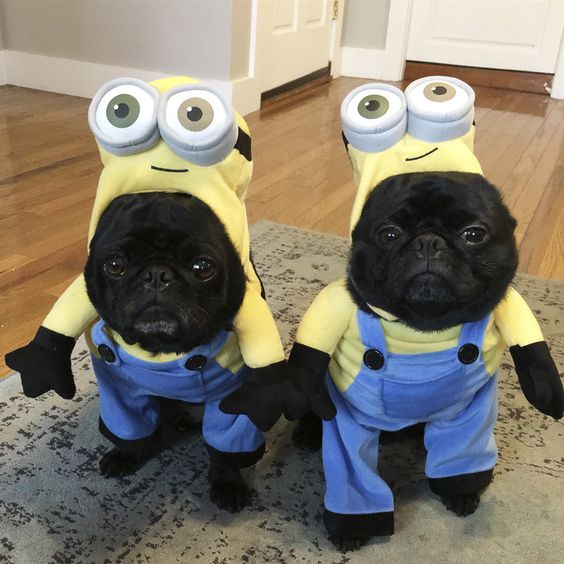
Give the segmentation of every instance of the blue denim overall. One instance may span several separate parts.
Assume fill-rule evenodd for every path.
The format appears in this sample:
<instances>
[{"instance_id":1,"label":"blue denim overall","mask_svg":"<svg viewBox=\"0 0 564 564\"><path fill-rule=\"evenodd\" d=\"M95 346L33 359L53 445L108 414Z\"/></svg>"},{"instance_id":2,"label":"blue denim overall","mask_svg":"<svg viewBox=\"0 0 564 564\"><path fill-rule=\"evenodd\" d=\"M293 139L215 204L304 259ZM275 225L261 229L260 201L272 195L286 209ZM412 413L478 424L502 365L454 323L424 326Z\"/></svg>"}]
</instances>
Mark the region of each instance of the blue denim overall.
<instances>
[{"instance_id":1,"label":"blue denim overall","mask_svg":"<svg viewBox=\"0 0 564 564\"><path fill-rule=\"evenodd\" d=\"M495 465L497 454L493 433L497 415L497 377L488 375L485 369L482 352L483 341L490 315L479 321L462 325L458 347L442 351L411 355L388 353L380 319L359 310L357 319L362 343L366 348L363 365L355 380L345 392L339 392L329 374L327 381L329 392L337 410L336 418L323 423L323 460L326 482L325 507L331 512L345 514L368 514L394 511L393 495L389 487L377 473L380 430L393 431L425 421L426 475L430 478L441 478L489 470Z\"/></svg>"},{"instance_id":2,"label":"blue denim overall","mask_svg":"<svg viewBox=\"0 0 564 564\"><path fill-rule=\"evenodd\" d=\"M194 349L183 357L167 362L150 362L136 358L126 352L108 337L104 330L105 322L100 320L92 329L92 340L104 358L100 359L92 355L92 360L99 387L101 419L111 433L122 440L139 440L150 436L158 429L160 414L157 396L205 405L202 427L205 442L216 450L227 453L242 453L256 451L264 442L264 436L245 415L232 415L223 413L219 408L219 401L242 384L246 367L234 373L217 363L215 358L222 349L228 337L228 331L222 331L209 342Z\"/></svg>"}]
</instances>

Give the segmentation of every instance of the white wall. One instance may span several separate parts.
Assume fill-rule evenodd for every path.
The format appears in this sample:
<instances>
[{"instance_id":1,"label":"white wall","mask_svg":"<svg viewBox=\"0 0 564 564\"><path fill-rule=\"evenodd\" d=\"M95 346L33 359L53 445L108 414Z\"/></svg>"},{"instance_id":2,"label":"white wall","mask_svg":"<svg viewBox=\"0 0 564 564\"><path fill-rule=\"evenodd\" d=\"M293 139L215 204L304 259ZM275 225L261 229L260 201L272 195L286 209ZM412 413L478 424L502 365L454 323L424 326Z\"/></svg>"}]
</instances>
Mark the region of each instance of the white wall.
<instances>
[{"instance_id":1,"label":"white wall","mask_svg":"<svg viewBox=\"0 0 564 564\"><path fill-rule=\"evenodd\" d=\"M390 0L345 0L343 28L341 42L341 46L372 49L385 49L388 20L390 5Z\"/></svg>"},{"instance_id":2,"label":"white wall","mask_svg":"<svg viewBox=\"0 0 564 564\"><path fill-rule=\"evenodd\" d=\"M0 86L7 83L6 72L6 64L4 52L4 40L2 28L3 28L2 6L0 3Z\"/></svg>"},{"instance_id":3,"label":"white wall","mask_svg":"<svg viewBox=\"0 0 564 564\"><path fill-rule=\"evenodd\" d=\"M253 4L252 0L233 0L231 10L231 33L230 52L231 60L230 77L235 80L247 77L249 68L249 59L251 47L252 16Z\"/></svg>"},{"instance_id":4,"label":"white wall","mask_svg":"<svg viewBox=\"0 0 564 564\"><path fill-rule=\"evenodd\" d=\"M3 14L2 5L0 2L0 50L4 50L3 31Z\"/></svg>"},{"instance_id":5,"label":"white wall","mask_svg":"<svg viewBox=\"0 0 564 564\"><path fill-rule=\"evenodd\" d=\"M4 85L7 81L6 77L5 66L4 44L3 37L3 12L1 2L0 4L0 85Z\"/></svg>"},{"instance_id":6,"label":"white wall","mask_svg":"<svg viewBox=\"0 0 564 564\"><path fill-rule=\"evenodd\" d=\"M406 42L411 13L411 0L346 0L345 9L346 17L343 30L341 60L341 74L345 76L360 77L373 80L402 80L405 63Z\"/></svg>"},{"instance_id":7,"label":"white wall","mask_svg":"<svg viewBox=\"0 0 564 564\"><path fill-rule=\"evenodd\" d=\"M4 38L5 48L12 51L64 59L86 61L92 63L174 74L191 74L198 77L224 80L230 77L230 46L231 0L2 0L5 21Z\"/></svg>"}]
</instances>

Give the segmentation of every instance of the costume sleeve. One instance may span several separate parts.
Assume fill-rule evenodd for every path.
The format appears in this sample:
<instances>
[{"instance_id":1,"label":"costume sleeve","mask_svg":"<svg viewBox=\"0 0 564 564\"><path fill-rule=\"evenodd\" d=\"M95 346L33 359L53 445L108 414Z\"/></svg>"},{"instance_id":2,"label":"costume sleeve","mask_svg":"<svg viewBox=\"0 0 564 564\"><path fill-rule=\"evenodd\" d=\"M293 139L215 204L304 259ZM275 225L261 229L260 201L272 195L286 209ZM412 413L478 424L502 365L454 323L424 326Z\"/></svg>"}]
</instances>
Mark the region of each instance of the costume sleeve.
<instances>
[{"instance_id":1,"label":"costume sleeve","mask_svg":"<svg viewBox=\"0 0 564 564\"><path fill-rule=\"evenodd\" d=\"M355 306L346 287L346 280L342 279L328 285L318 294L304 315L297 332L296 343L318 350L331 355L348 326L351 316L355 310Z\"/></svg>"},{"instance_id":2,"label":"costume sleeve","mask_svg":"<svg viewBox=\"0 0 564 564\"><path fill-rule=\"evenodd\" d=\"M75 280L58 299L45 319L42 326L55 332L75 339L75 341L98 316L96 311L91 303L86 290L86 285L82 273Z\"/></svg>"},{"instance_id":3,"label":"costume sleeve","mask_svg":"<svg viewBox=\"0 0 564 564\"><path fill-rule=\"evenodd\" d=\"M241 306L234 320L234 328L237 335L242 356L248 367L255 368L264 367L284 360L285 356L278 331L270 310L266 302L260 295L260 290L251 285L247 285L246 292Z\"/></svg>"},{"instance_id":4,"label":"costume sleeve","mask_svg":"<svg viewBox=\"0 0 564 564\"><path fill-rule=\"evenodd\" d=\"M523 347L532 343L544 341L543 335L539 325L533 313L525 301L513 287L510 287L505 297L496 308L494 311L494 320L502 335L509 347L516 345Z\"/></svg>"},{"instance_id":5,"label":"costume sleeve","mask_svg":"<svg viewBox=\"0 0 564 564\"><path fill-rule=\"evenodd\" d=\"M297 332L296 341L291 350L288 362L291 380L306 398L310 410L323 420L331 420L336 414L336 409L325 385L325 378L331 357L348 326L356 308L346 287L346 282L342 279L327 286L316 297L304 315Z\"/></svg>"}]
</instances>

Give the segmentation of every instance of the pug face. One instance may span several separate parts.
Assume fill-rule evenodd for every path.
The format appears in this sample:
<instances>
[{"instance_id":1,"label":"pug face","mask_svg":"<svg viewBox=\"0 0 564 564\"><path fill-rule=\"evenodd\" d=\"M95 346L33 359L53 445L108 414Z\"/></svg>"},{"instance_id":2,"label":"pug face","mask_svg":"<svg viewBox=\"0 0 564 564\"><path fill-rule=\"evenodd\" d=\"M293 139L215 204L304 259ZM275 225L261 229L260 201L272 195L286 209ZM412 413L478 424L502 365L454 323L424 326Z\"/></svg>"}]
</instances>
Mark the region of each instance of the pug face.
<instances>
[{"instance_id":1,"label":"pug face","mask_svg":"<svg viewBox=\"0 0 564 564\"><path fill-rule=\"evenodd\" d=\"M88 294L100 317L129 344L138 343L146 350L154 353L185 352L208 341L220 330L229 326L243 299L245 284L245 276L238 256L221 223L208 207L197 198L181 194L161 193L123 195L115 199L102 215L91 242L89 256L85 269L85 276Z\"/></svg>"},{"instance_id":2,"label":"pug face","mask_svg":"<svg viewBox=\"0 0 564 564\"><path fill-rule=\"evenodd\" d=\"M503 203L499 192L480 175L470 173L415 173L393 176L381 182L370 194L352 235L352 246L348 268L348 288L358 305L367 311L373 306L391 313L410 326L422 330L437 330L480 319L493 309L502 298L515 273L518 257L514 235L516 223Z\"/></svg>"}]
</instances>

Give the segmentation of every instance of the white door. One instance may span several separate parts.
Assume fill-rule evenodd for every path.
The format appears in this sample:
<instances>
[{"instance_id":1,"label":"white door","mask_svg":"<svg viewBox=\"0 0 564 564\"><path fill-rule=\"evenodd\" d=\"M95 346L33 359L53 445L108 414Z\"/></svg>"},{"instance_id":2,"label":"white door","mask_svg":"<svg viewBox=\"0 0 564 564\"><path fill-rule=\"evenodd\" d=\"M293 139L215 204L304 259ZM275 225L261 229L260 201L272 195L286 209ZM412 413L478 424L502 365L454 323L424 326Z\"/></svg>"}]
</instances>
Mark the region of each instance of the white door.
<instances>
[{"instance_id":1,"label":"white door","mask_svg":"<svg viewBox=\"0 0 564 564\"><path fill-rule=\"evenodd\" d=\"M554 73L564 24L564 0L414 0L407 52L407 60L492 68L549 73Z\"/></svg>"},{"instance_id":2,"label":"white door","mask_svg":"<svg viewBox=\"0 0 564 564\"><path fill-rule=\"evenodd\" d=\"M328 66L333 25L332 24L332 0L258 0L258 29L259 35L257 45L257 74L263 92L302 77Z\"/></svg>"}]
</instances>

